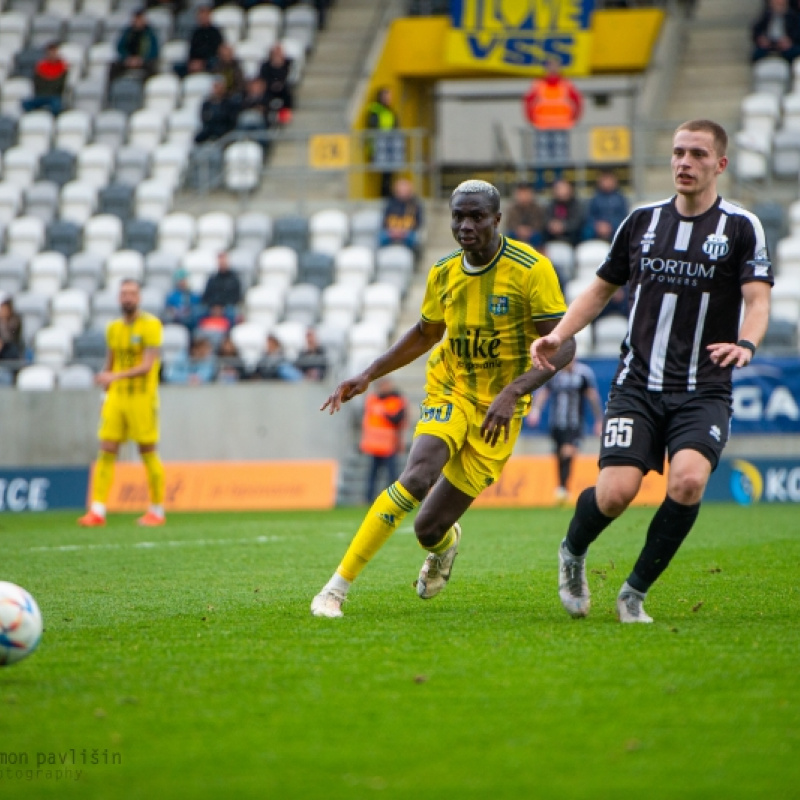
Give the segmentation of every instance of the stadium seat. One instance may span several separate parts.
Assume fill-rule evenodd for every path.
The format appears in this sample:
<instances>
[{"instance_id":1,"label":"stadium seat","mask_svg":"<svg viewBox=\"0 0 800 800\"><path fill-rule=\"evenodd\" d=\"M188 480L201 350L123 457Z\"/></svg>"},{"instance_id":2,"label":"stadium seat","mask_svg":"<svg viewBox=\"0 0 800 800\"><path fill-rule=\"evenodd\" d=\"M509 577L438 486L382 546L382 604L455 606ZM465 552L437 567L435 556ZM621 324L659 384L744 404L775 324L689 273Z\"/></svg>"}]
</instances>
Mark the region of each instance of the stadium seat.
<instances>
[{"instance_id":1,"label":"stadium seat","mask_svg":"<svg viewBox=\"0 0 800 800\"><path fill-rule=\"evenodd\" d=\"M295 40L302 43L306 52L313 48L318 27L318 13L317 8L304 4L287 7L284 13L284 30L283 35L284 39Z\"/></svg>"},{"instance_id":2,"label":"stadium seat","mask_svg":"<svg viewBox=\"0 0 800 800\"><path fill-rule=\"evenodd\" d=\"M67 259L62 253L51 251L47 251L35 254L29 262L28 273L28 287L30 291L42 296L51 298L65 285L67 273Z\"/></svg>"},{"instance_id":3,"label":"stadium seat","mask_svg":"<svg viewBox=\"0 0 800 800\"><path fill-rule=\"evenodd\" d=\"M16 77L8 78L4 81L0 98L0 113L18 119L22 116L22 109L21 104L22 100L29 98L33 95L33 88L32 81L27 77ZM0 19L0 50L2 47L2 22Z\"/></svg>"},{"instance_id":4,"label":"stadium seat","mask_svg":"<svg viewBox=\"0 0 800 800\"><path fill-rule=\"evenodd\" d=\"M306 43L296 38L288 37L281 38L281 44L287 58L291 60L290 70L288 79L289 85L296 86L301 80L304 72L306 56Z\"/></svg>"},{"instance_id":5,"label":"stadium seat","mask_svg":"<svg viewBox=\"0 0 800 800\"><path fill-rule=\"evenodd\" d=\"M50 326L59 327L69 331L73 337L83 331L89 316L89 303L88 294L81 289L69 288L60 291L53 296L51 302L51 311Z\"/></svg>"},{"instance_id":6,"label":"stadium seat","mask_svg":"<svg viewBox=\"0 0 800 800\"><path fill-rule=\"evenodd\" d=\"M265 55L276 40L276 37L271 38L265 37L258 39L249 39L241 40L234 45L234 53L235 57L240 63L246 79L252 79L258 76L259 70L261 65L265 59Z\"/></svg>"},{"instance_id":7,"label":"stadium seat","mask_svg":"<svg viewBox=\"0 0 800 800\"><path fill-rule=\"evenodd\" d=\"M112 81L109 92L109 106L129 115L133 114L142 106L142 85L140 81L129 77L122 77Z\"/></svg>"},{"instance_id":8,"label":"stadium seat","mask_svg":"<svg viewBox=\"0 0 800 800\"><path fill-rule=\"evenodd\" d=\"M381 228L383 215L381 209L377 208L369 208L355 212L352 216L350 224L351 230L351 244L358 246L365 246L373 248L377 247L379 232Z\"/></svg>"},{"instance_id":9,"label":"stadium seat","mask_svg":"<svg viewBox=\"0 0 800 800\"><path fill-rule=\"evenodd\" d=\"M298 272L299 257L294 249L284 246L273 246L264 250L259 257L259 282L265 284L278 284L286 288L296 280Z\"/></svg>"},{"instance_id":10,"label":"stadium seat","mask_svg":"<svg viewBox=\"0 0 800 800\"><path fill-rule=\"evenodd\" d=\"M800 322L800 282L794 274L776 276L774 285L771 294L771 302L770 315L775 318L789 321L796 325Z\"/></svg>"},{"instance_id":11,"label":"stadium seat","mask_svg":"<svg viewBox=\"0 0 800 800\"><path fill-rule=\"evenodd\" d=\"M776 272L778 276L784 276L790 274L796 275L800 274L800 237L792 234L791 236L780 240L777 245L776 260Z\"/></svg>"},{"instance_id":12,"label":"stadium seat","mask_svg":"<svg viewBox=\"0 0 800 800\"><path fill-rule=\"evenodd\" d=\"M49 298L35 292L25 291L18 294L14 297L15 309L22 319L22 332L26 344L30 344L36 332L47 323L49 312Z\"/></svg>"},{"instance_id":13,"label":"stadium seat","mask_svg":"<svg viewBox=\"0 0 800 800\"><path fill-rule=\"evenodd\" d=\"M75 155L89 142L92 132L91 116L85 111L78 109L65 111L57 117L54 145L56 149L64 150Z\"/></svg>"},{"instance_id":14,"label":"stadium seat","mask_svg":"<svg viewBox=\"0 0 800 800\"><path fill-rule=\"evenodd\" d=\"M335 325L320 323L315 328L318 340L325 349L328 360L332 367L337 367L343 363L347 350L347 343L348 329Z\"/></svg>"},{"instance_id":15,"label":"stadium seat","mask_svg":"<svg viewBox=\"0 0 800 800\"><path fill-rule=\"evenodd\" d=\"M64 185L61 193L59 215L62 220L70 221L82 226L94 214L97 207L98 197L97 187L92 184L79 181L72 181Z\"/></svg>"},{"instance_id":16,"label":"stadium seat","mask_svg":"<svg viewBox=\"0 0 800 800\"><path fill-rule=\"evenodd\" d=\"M67 64L69 68L69 72L67 78L67 87L73 90L84 74L87 61L87 52L89 45L75 39L67 41L62 41L59 48L59 52L62 58Z\"/></svg>"},{"instance_id":17,"label":"stadium seat","mask_svg":"<svg viewBox=\"0 0 800 800\"><path fill-rule=\"evenodd\" d=\"M189 154L189 160L185 182L188 187L200 191L210 191L221 187L223 182L224 165L222 152L213 142L193 146Z\"/></svg>"},{"instance_id":18,"label":"stadium seat","mask_svg":"<svg viewBox=\"0 0 800 800\"><path fill-rule=\"evenodd\" d=\"M105 284L107 288L116 292L119 288L120 283L125 279L132 279L141 283L144 276L144 256L138 251L127 249L115 251L108 256L105 266Z\"/></svg>"},{"instance_id":19,"label":"stadium seat","mask_svg":"<svg viewBox=\"0 0 800 800\"><path fill-rule=\"evenodd\" d=\"M3 182L14 184L22 188L29 186L35 181L38 172L39 158L36 152L31 152L18 145L6 150L3 156Z\"/></svg>"},{"instance_id":20,"label":"stadium seat","mask_svg":"<svg viewBox=\"0 0 800 800\"><path fill-rule=\"evenodd\" d=\"M52 327L44 327L37 331L34 337L34 363L43 364L58 368L63 366L72 358L72 333L64 328Z\"/></svg>"},{"instance_id":21,"label":"stadium seat","mask_svg":"<svg viewBox=\"0 0 800 800\"><path fill-rule=\"evenodd\" d=\"M119 218L110 214L99 214L89 219L84 227L84 249L89 252L107 256L114 252L122 244L123 232L123 224Z\"/></svg>"},{"instance_id":22,"label":"stadium seat","mask_svg":"<svg viewBox=\"0 0 800 800\"><path fill-rule=\"evenodd\" d=\"M127 129L127 118L123 112L113 109L108 109L101 112L95 117L94 136L94 143L109 145L114 151L121 146L125 140Z\"/></svg>"},{"instance_id":23,"label":"stadium seat","mask_svg":"<svg viewBox=\"0 0 800 800\"><path fill-rule=\"evenodd\" d=\"M322 322L328 325L333 325L341 328L348 329L353 325L361 309L361 292L356 290L353 286L348 286L340 284L331 284L323 290L321 298Z\"/></svg>"},{"instance_id":24,"label":"stadium seat","mask_svg":"<svg viewBox=\"0 0 800 800\"><path fill-rule=\"evenodd\" d=\"M243 290L247 289L254 283L256 275L258 254L255 250L245 248L236 247L227 252L230 267L238 276Z\"/></svg>"},{"instance_id":25,"label":"stadium seat","mask_svg":"<svg viewBox=\"0 0 800 800\"><path fill-rule=\"evenodd\" d=\"M183 212L173 212L163 217L159 222L158 235L158 249L182 256L194 247L196 224L193 216Z\"/></svg>"},{"instance_id":26,"label":"stadium seat","mask_svg":"<svg viewBox=\"0 0 800 800\"><path fill-rule=\"evenodd\" d=\"M292 248L299 253L301 253L308 249L308 222L306 218L301 216L288 216L275 219L273 225L273 246L287 246Z\"/></svg>"},{"instance_id":27,"label":"stadium seat","mask_svg":"<svg viewBox=\"0 0 800 800\"><path fill-rule=\"evenodd\" d=\"M104 257L98 254L82 251L75 254L69 259L68 276L68 284L70 288L79 289L91 295L102 285L104 270Z\"/></svg>"},{"instance_id":28,"label":"stadium seat","mask_svg":"<svg viewBox=\"0 0 800 800\"><path fill-rule=\"evenodd\" d=\"M198 217L196 223L196 248L201 249L207 249L219 252L227 249L231 246L234 236L234 222L232 216L224 212L209 212Z\"/></svg>"},{"instance_id":29,"label":"stadium seat","mask_svg":"<svg viewBox=\"0 0 800 800\"><path fill-rule=\"evenodd\" d=\"M77 0L44 0L44 9L45 13L55 15L62 19L67 19L73 17L77 12L77 8L78 4Z\"/></svg>"},{"instance_id":30,"label":"stadium seat","mask_svg":"<svg viewBox=\"0 0 800 800\"><path fill-rule=\"evenodd\" d=\"M621 344L627 335L628 329L628 319L624 315L610 314L599 318L593 323L594 349L594 354L600 356L607 356L611 357L619 355Z\"/></svg>"},{"instance_id":31,"label":"stadium seat","mask_svg":"<svg viewBox=\"0 0 800 800\"><path fill-rule=\"evenodd\" d=\"M143 148L131 145L118 148L116 155L116 167L114 173L114 181L135 187L150 176L150 152Z\"/></svg>"},{"instance_id":32,"label":"stadium seat","mask_svg":"<svg viewBox=\"0 0 800 800\"><path fill-rule=\"evenodd\" d=\"M231 339L235 345L242 361L247 369L252 370L265 351L265 347L267 331L262 325L257 323L246 322L234 325L230 332Z\"/></svg>"},{"instance_id":33,"label":"stadium seat","mask_svg":"<svg viewBox=\"0 0 800 800\"><path fill-rule=\"evenodd\" d=\"M180 260L179 255L161 250L155 250L145 256L145 280L147 285L157 287L168 293L173 289L175 272L180 267Z\"/></svg>"},{"instance_id":34,"label":"stadium seat","mask_svg":"<svg viewBox=\"0 0 800 800\"><path fill-rule=\"evenodd\" d=\"M83 332L73 338L73 358L82 363L87 364L94 370L100 370L104 364L106 352L106 340L104 331L92 329Z\"/></svg>"},{"instance_id":35,"label":"stadium seat","mask_svg":"<svg viewBox=\"0 0 800 800\"><path fill-rule=\"evenodd\" d=\"M745 131L736 132L734 139L737 147L735 166L736 176L741 180L764 180L768 174L772 132L766 133L762 131Z\"/></svg>"},{"instance_id":36,"label":"stadium seat","mask_svg":"<svg viewBox=\"0 0 800 800\"><path fill-rule=\"evenodd\" d=\"M20 216L10 221L6 230L6 253L30 257L42 250L45 240L45 223L37 217L27 216Z\"/></svg>"},{"instance_id":37,"label":"stadium seat","mask_svg":"<svg viewBox=\"0 0 800 800\"><path fill-rule=\"evenodd\" d=\"M782 57L777 56L761 59L754 63L752 68L753 82L753 91L758 94L765 93L774 95L779 98L788 91L791 81L791 68L788 62Z\"/></svg>"},{"instance_id":38,"label":"stadium seat","mask_svg":"<svg viewBox=\"0 0 800 800\"><path fill-rule=\"evenodd\" d=\"M104 213L111 214L118 217L124 222L131 218L133 211L133 204L134 190L132 185L120 182L114 182L109 184L98 193L98 203L100 208L102 208Z\"/></svg>"},{"instance_id":39,"label":"stadium seat","mask_svg":"<svg viewBox=\"0 0 800 800\"><path fill-rule=\"evenodd\" d=\"M84 3L82 11L85 12L71 17L67 22L68 31L67 38L70 43L77 43L87 48L93 46L96 42L100 34L101 28L100 18L96 15L87 12L87 9Z\"/></svg>"},{"instance_id":40,"label":"stadium seat","mask_svg":"<svg viewBox=\"0 0 800 800\"><path fill-rule=\"evenodd\" d=\"M5 225L17 216L22 207L23 191L23 187L14 183L0 182L0 227L5 227Z\"/></svg>"},{"instance_id":41,"label":"stadium seat","mask_svg":"<svg viewBox=\"0 0 800 800\"><path fill-rule=\"evenodd\" d=\"M0 115L0 153L4 152L16 144L17 136L17 120L13 117L4 115Z\"/></svg>"},{"instance_id":42,"label":"stadium seat","mask_svg":"<svg viewBox=\"0 0 800 800\"><path fill-rule=\"evenodd\" d=\"M550 260L563 283L574 276L575 266L575 254L573 246L566 242L556 241L548 242L544 250L545 254Z\"/></svg>"},{"instance_id":43,"label":"stadium seat","mask_svg":"<svg viewBox=\"0 0 800 800\"><path fill-rule=\"evenodd\" d=\"M285 318L308 326L315 324L319 317L321 305L321 293L319 288L313 284L298 283L289 287L285 299Z\"/></svg>"},{"instance_id":44,"label":"stadium seat","mask_svg":"<svg viewBox=\"0 0 800 800\"><path fill-rule=\"evenodd\" d=\"M147 109L146 108L137 111L131 115L128 121L128 145L148 151L151 151L160 144L164 136L166 125L165 115L159 110Z\"/></svg>"},{"instance_id":45,"label":"stadium seat","mask_svg":"<svg viewBox=\"0 0 800 800\"><path fill-rule=\"evenodd\" d=\"M59 186L51 181L40 180L25 189L25 214L38 217L46 224L52 222L58 212L59 198Z\"/></svg>"},{"instance_id":46,"label":"stadium seat","mask_svg":"<svg viewBox=\"0 0 800 800\"><path fill-rule=\"evenodd\" d=\"M575 247L575 278L580 280L586 277L594 277L598 268L602 264L606 257L610 248L610 243L597 239L592 239L587 241L582 242Z\"/></svg>"},{"instance_id":47,"label":"stadium seat","mask_svg":"<svg viewBox=\"0 0 800 800\"><path fill-rule=\"evenodd\" d=\"M178 108L170 113L166 121L167 127L166 142L183 146L188 154L194 143L194 138L200 127L200 118L196 108Z\"/></svg>"},{"instance_id":48,"label":"stadium seat","mask_svg":"<svg viewBox=\"0 0 800 800\"><path fill-rule=\"evenodd\" d=\"M775 257L777 244L780 239L787 235L786 212L782 204L772 201L766 201L754 204L752 210L762 223L767 242L767 246L771 257ZM800 211L800 205L797 210Z\"/></svg>"},{"instance_id":49,"label":"stadium seat","mask_svg":"<svg viewBox=\"0 0 800 800\"><path fill-rule=\"evenodd\" d=\"M162 349L162 360L165 365L173 363L177 360L188 355L190 336L188 329L182 325L172 324L168 324L163 326Z\"/></svg>"},{"instance_id":50,"label":"stadium seat","mask_svg":"<svg viewBox=\"0 0 800 800\"><path fill-rule=\"evenodd\" d=\"M233 44L237 42L242 38L245 19L243 10L240 7L224 5L216 8L212 12L212 20L214 24L222 30L226 43Z\"/></svg>"},{"instance_id":51,"label":"stadium seat","mask_svg":"<svg viewBox=\"0 0 800 800\"><path fill-rule=\"evenodd\" d=\"M91 329L98 331L105 331L109 323L120 316L120 312L118 292L106 289L96 292L92 295L91 302L92 313L91 320Z\"/></svg>"},{"instance_id":52,"label":"stadium seat","mask_svg":"<svg viewBox=\"0 0 800 800\"><path fill-rule=\"evenodd\" d=\"M171 188L157 181L147 180L138 184L135 191L135 199L134 203L136 217L152 220L157 223L170 211L173 199Z\"/></svg>"},{"instance_id":53,"label":"stadium seat","mask_svg":"<svg viewBox=\"0 0 800 800\"><path fill-rule=\"evenodd\" d=\"M570 281L569 281L564 290L564 294L567 304L572 303L576 297L590 285L594 281L594 276L585 275L582 277L577 277Z\"/></svg>"},{"instance_id":54,"label":"stadium seat","mask_svg":"<svg viewBox=\"0 0 800 800\"><path fill-rule=\"evenodd\" d=\"M40 156L49 150L53 136L55 125L53 115L48 111L38 110L23 114L19 121L18 128L18 145Z\"/></svg>"},{"instance_id":55,"label":"stadium seat","mask_svg":"<svg viewBox=\"0 0 800 800\"><path fill-rule=\"evenodd\" d=\"M72 153L66 150L53 149L45 153L40 157L39 170L39 174L43 180L47 180L56 184L61 187L76 177L76 156Z\"/></svg>"},{"instance_id":56,"label":"stadium seat","mask_svg":"<svg viewBox=\"0 0 800 800\"><path fill-rule=\"evenodd\" d=\"M110 145L103 143L94 143L84 147L77 156L77 164L76 177L79 181L90 183L100 189L108 184L114 167L114 151Z\"/></svg>"},{"instance_id":57,"label":"stadium seat","mask_svg":"<svg viewBox=\"0 0 800 800\"><path fill-rule=\"evenodd\" d=\"M150 174L150 179L160 181L176 190L181 187L188 160L188 150L184 145L176 143L164 143L155 148L152 152L152 160Z\"/></svg>"},{"instance_id":58,"label":"stadium seat","mask_svg":"<svg viewBox=\"0 0 800 800\"><path fill-rule=\"evenodd\" d=\"M789 205L787 212L787 216L789 224L789 231L788 236L794 238L800 238L800 200L796 200ZM777 246L771 253L774 258L777 253Z\"/></svg>"},{"instance_id":59,"label":"stadium seat","mask_svg":"<svg viewBox=\"0 0 800 800\"><path fill-rule=\"evenodd\" d=\"M0 15L0 49L10 52L15 52L19 50L28 35L30 24L30 20L27 14L24 14L17 11L6 11Z\"/></svg>"},{"instance_id":60,"label":"stadium seat","mask_svg":"<svg viewBox=\"0 0 800 800\"><path fill-rule=\"evenodd\" d=\"M375 256L377 269L379 273L387 273L397 271L406 273L410 276L413 272L414 266L414 256L412 251L408 248L402 245L388 245L378 249Z\"/></svg>"},{"instance_id":61,"label":"stadium seat","mask_svg":"<svg viewBox=\"0 0 800 800\"><path fill-rule=\"evenodd\" d=\"M50 41L61 41L64 24L64 20L60 17L46 13L34 15L32 21L28 43L37 55L37 62L41 56L41 48L44 48ZM27 74L20 70L17 74ZM28 77L32 77L33 71L32 69ZM36 60L33 66L35 67Z\"/></svg>"},{"instance_id":62,"label":"stadium seat","mask_svg":"<svg viewBox=\"0 0 800 800\"><path fill-rule=\"evenodd\" d=\"M224 181L227 189L234 192L248 192L254 190L260 183L264 157L262 147L255 142L249 141L233 142L224 149Z\"/></svg>"},{"instance_id":63,"label":"stadium seat","mask_svg":"<svg viewBox=\"0 0 800 800\"><path fill-rule=\"evenodd\" d=\"M75 84L72 94L72 108L81 110L93 115L101 113L105 94L106 84L105 74L101 76L95 75L90 75Z\"/></svg>"},{"instance_id":64,"label":"stadium seat","mask_svg":"<svg viewBox=\"0 0 800 800\"><path fill-rule=\"evenodd\" d=\"M60 370L57 376L57 385L59 389L68 390L86 390L94 388L94 373L91 367L85 364L80 363L68 364Z\"/></svg>"},{"instance_id":65,"label":"stadium seat","mask_svg":"<svg viewBox=\"0 0 800 800\"><path fill-rule=\"evenodd\" d=\"M23 290L25 286L27 278L27 269L28 259L20 255L6 254L8 255L0 255L0 292L9 295L13 295Z\"/></svg>"},{"instance_id":66,"label":"stadium seat","mask_svg":"<svg viewBox=\"0 0 800 800\"><path fill-rule=\"evenodd\" d=\"M310 249L317 252L322 252L335 256L345 245L349 236L349 220L346 213L337 209L327 209L313 214L309 220Z\"/></svg>"},{"instance_id":67,"label":"stadium seat","mask_svg":"<svg viewBox=\"0 0 800 800\"><path fill-rule=\"evenodd\" d=\"M322 289L330 285L334 280L334 261L333 257L325 253L309 252L301 253L299 261L299 280L305 283L310 283L317 286Z\"/></svg>"},{"instance_id":68,"label":"stadium seat","mask_svg":"<svg viewBox=\"0 0 800 800\"><path fill-rule=\"evenodd\" d=\"M274 326L270 331L280 342L288 359L294 361L306 345L306 332L307 326L299 321L291 320L286 320Z\"/></svg>"},{"instance_id":69,"label":"stadium seat","mask_svg":"<svg viewBox=\"0 0 800 800\"><path fill-rule=\"evenodd\" d=\"M238 217L236 221L236 247L244 249L250 249L259 253L269 245L272 234L272 225L271 218L266 213L258 212L246 212Z\"/></svg>"},{"instance_id":70,"label":"stadium seat","mask_svg":"<svg viewBox=\"0 0 800 800\"><path fill-rule=\"evenodd\" d=\"M166 73L154 75L145 82L144 89L144 108L160 112L162 116L169 114L179 105L181 85L179 78L174 74Z\"/></svg>"},{"instance_id":71,"label":"stadium seat","mask_svg":"<svg viewBox=\"0 0 800 800\"><path fill-rule=\"evenodd\" d=\"M372 280L374 269L374 251L366 246L350 246L341 250L335 257L335 279L337 283L355 285L362 289L368 283Z\"/></svg>"},{"instance_id":72,"label":"stadium seat","mask_svg":"<svg viewBox=\"0 0 800 800\"><path fill-rule=\"evenodd\" d=\"M401 295L399 290L394 284L374 283L365 287L362 299L363 304L362 321L367 322L373 322L384 325L388 331L392 331L396 324L400 309Z\"/></svg>"},{"instance_id":73,"label":"stadium seat","mask_svg":"<svg viewBox=\"0 0 800 800\"><path fill-rule=\"evenodd\" d=\"M280 286L274 285L256 285L246 291L244 305L246 322L256 323L268 330L276 324L282 313L284 302L284 293Z\"/></svg>"},{"instance_id":74,"label":"stadium seat","mask_svg":"<svg viewBox=\"0 0 800 800\"><path fill-rule=\"evenodd\" d=\"M204 291L208 278L217 269L217 252L213 250L195 248L185 253L182 259L182 266L189 274L189 283L193 290L199 293Z\"/></svg>"},{"instance_id":75,"label":"stadium seat","mask_svg":"<svg viewBox=\"0 0 800 800\"><path fill-rule=\"evenodd\" d=\"M162 43L168 40L172 34L173 24L173 13L171 9L150 3L147 13L148 23L155 29L158 41Z\"/></svg>"},{"instance_id":76,"label":"stadium seat","mask_svg":"<svg viewBox=\"0 0 800 800\"><path fill-rule=\"evenodd\" d=\"M129 219L124 226L124 248L134 250L144 255L156 249L158 227L156 223L150 220L134 219Z\"/></svg>"},{"instance_id":77,"label":"stadium seat","mask_svg":"<svg viewBox=\"0 0 800 800\"><path fill-rule=\"evenodd\" d=\"M178 13L175 22L175 29L173 33L174 39L186 41L188 48L188 41L196 25L196 12L192 7Z\"/></svg>"},{"instance_id":78,"label":"stadium seat","mask_svg":"<svg viewBox=\"0 0 800 800\"><path fill-rule=\"evenodd\" d=\"M388 343L388 335L384 326L370 322L362 322L354 325L350 328L348 339L347 369L360 371L386 350Z\"/></svg>"},{"instance_id":79,"label":"stadium seat","mask_svg":"<svg viewBox=\"0 0 800 800\"><path fill-rule=\"evenodd\" d=\"M140 307L142 310L152 314L157 317L161 317L164 311L165 301L165 293L160 287L151 285L146 285L141 288L140 297Z\"/></svg>"},{"instance_id":80,"label":"stadium seat","mask_svg":"<svg viewBox=\"0 0 800 800\"><path fill-rule=\"evenodd\" d=\"M43 364L32 364L22 368L17 375L16 388L21 391L51 391L55 389L56 383L56 372L51 366Z\"/></svg>"},{"instance_id":81,"label":"stadium seat","mask_svg":"<svg viewBox=\"0 0 800 800\"><path fill-rule=\"evenodd\" d=\"M186 76L182 82L183 107L189 109L194 109L199 112L199 108L204 100L210 93L214 81L214 77L208 73L195 73Z\"/></svg>"},{"instance_id":82,"label":"stadium seat","mask_svg":"<svg viewBox=\"0 0 800 800\"><path fill-rule=\"evenodd\" d=\"M748 95L742 101L741 106L743 130L751 134L771 136L780 117L780 99L771 93L761 92Z\"/></svg>"},{"instance_id":83,"label":"stadium seat","mask_svg":"<svg viewBox=\"0 0 800 800\"><path fill-rule=\"evenodd\" d=\"M82 249L82 235L80 225L67 220L56 220L47 225L46 238L46 246L48 250L56 251L68 258L78 252Z\"/></svg>"},{"instance_id":84,"label":"stadium seat","mask_svg":"<svg viewBox=\"0 0 800 800\"><path fill-rule=\"evenodd\" d=\"M247 35L249 39L258 41L273 42L279 37L283 26L283 15L281 9L274 5L261 5L250 8L247 14ZM265 51L269 48L265 47Z\"/></svg>"},{"instance_id":85,"label":"stadium seat","mask_svg":"<svg viewBox=\"0 0 800 800\"><path fill-rule=\"evenodd\" d=\"M176 65L184 64L188 61L189 43L183 39L174 38L164 43L160 53L160 72L166 74L171 73Z\"/></svg>"},{"instance_id":86,"label":"stadium seat","mask_svg":"<svg viewBox=\"0 0 800 800\"><path fill-rule=\"evenodd\" d=\"M772 141L772 169L775 177L789 179L797 181L800 170L800 130L782 129L775 132Z\"/></svg>"}]
</instances>

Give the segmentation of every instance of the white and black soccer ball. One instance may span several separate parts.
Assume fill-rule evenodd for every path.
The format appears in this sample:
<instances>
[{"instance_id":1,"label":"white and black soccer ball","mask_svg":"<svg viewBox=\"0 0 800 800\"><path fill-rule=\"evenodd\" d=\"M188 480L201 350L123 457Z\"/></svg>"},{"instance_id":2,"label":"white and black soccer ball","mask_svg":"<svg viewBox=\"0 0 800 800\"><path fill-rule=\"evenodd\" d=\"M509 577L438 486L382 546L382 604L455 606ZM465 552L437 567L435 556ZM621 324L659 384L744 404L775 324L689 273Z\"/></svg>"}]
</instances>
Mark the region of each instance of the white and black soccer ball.
<instances>
[{"instance_id":1,"label":"white and black soccer ball","mask_svg":"<svg viewBox=\"0 0 800 800\"><path fill-rule=\"evenodd\" d=\"M23 659L35 650L40 640L43 626L41 613L35 600L26 590L10 582L0 581L0 666L10 665Z\"/></svg>"}]
</instances>

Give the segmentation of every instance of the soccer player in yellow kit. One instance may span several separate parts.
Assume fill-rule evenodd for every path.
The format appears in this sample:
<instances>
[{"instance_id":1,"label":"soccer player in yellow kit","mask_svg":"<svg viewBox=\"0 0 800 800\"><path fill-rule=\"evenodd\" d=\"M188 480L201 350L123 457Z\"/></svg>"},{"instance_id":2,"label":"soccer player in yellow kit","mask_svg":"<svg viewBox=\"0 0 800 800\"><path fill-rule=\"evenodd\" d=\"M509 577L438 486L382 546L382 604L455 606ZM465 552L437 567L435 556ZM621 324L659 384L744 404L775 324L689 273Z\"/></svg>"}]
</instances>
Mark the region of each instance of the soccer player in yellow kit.
<instances>
[{"instance_id":1,"label":"soccer player in yellow kit","mask_svg":"<svg viewBox=\"0 0 800 800\"><path fill-rule=\"evenodd\" d=\"M365 391L371 382L407 364L437 345L426 365L426 396L407 463L401 477L383 492L372 505L332 578L312 601L311 610L316 617L342 617L341 606L353 581L396 529L405 515L419 507L414 526L418 541L429 553L418 576L417 595L424 600L436 596L448 581L462 534L458 520L482 490L496 481L511 453L532 393L575 356L574 340L567 340L551 361L554 369L532 369L528 349L533 340L550 332L567 310L552 263L530 247L500 235L500 198L497 189L485 181L470 180L458 185L451 198L451 230L460 248L434 265L429 274L419 322L362 373L341 383L321 408L336 412L346 402Z\"/></svg>"},{"instance_id":2,"label":"soccer player in yellow kit","mask_svg":"<svg viewBox=\"0 0 800 800\"><path fill-rule=\"evenodd\" d=\"M165 523L164 501L165 479L163 466L156 449L159 436L158 413L158 381L163 327L157 317L139 309L140 287L135 280L124 280L120 287L120 305L123 316L109 324L107 331L107 354L104 369L96 377L96 383L106 390L99 426L100 448L94 474L91 508L77 521L82 527L104 526L106 519L106 504L112 483L115 463L121 442L136 441L146 470L151 504L148 510L138 521L141 526L161 526Z\"/></svg>"}]
</instances>

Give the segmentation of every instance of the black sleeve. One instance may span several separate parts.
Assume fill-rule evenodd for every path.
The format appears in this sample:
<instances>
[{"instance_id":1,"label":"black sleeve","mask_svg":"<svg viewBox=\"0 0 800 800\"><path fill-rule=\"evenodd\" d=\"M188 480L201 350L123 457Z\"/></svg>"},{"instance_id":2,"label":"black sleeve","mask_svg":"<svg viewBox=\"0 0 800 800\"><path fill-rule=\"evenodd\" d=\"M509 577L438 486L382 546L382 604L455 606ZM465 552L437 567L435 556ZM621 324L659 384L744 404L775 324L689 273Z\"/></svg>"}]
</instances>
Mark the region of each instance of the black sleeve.
<instances>
[{"instance_id":1,"label":"black sleeve","mask_svg":"<svg viewBox=\"0 0 800 800\"><path fill-rule=\"evenodd\" d=\"M599 277L615 285L622 286L628 282L631 276L630 253L631 232L635 215L628 216L618 229L612 241L611 247L605 260L596 273Z\"/></svg>"}]
</instances>

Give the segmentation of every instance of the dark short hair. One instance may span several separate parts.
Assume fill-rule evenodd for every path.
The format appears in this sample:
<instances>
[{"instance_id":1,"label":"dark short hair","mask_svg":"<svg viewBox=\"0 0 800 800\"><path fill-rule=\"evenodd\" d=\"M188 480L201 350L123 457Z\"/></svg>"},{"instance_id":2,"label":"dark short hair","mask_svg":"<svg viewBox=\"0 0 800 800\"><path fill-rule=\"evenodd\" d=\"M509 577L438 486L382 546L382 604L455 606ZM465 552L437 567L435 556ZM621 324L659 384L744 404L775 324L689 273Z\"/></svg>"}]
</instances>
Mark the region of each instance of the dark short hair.
<instances>
[{"instance_id":1,"label":"dark short hair","mask_svg":"<svg viewBox=\"0 0 800 800\"><path fill-rule=\"evenodd\" d=\"M119 288L121 289L123 285L128 284L133 284L137 286L140 290L142 286L142 282L135 278L130 277L126 277L121 280L119 284Z\"/></svg>"},{"instance_id":2,"label":"dark short hair","mask_svg":"<svg viewBox=\"0 0 800 800\"><path fill-rule=\"evenodd\" d=\"M706 132L711 134L713 138L715 150L718 156L722 156L726 155L728 143L728 136L724 128L716 122L705 119L695 119L683 123L675 130L675 134L683 130L694 132Z\"/></svg>"},{"instance_id":3,"label":"dark short hair","mask_svg":"<svg viewBox=\"0 0 800 800\"><path fill-rule=\"evenodd\" d=\"M500 209L500 194L496 187L487 181L472 179L461 183L456 187L451 196L451 200L457 194L482 194L488 199L492 213L497 213Z\"/></svg>"}]
</instances>

